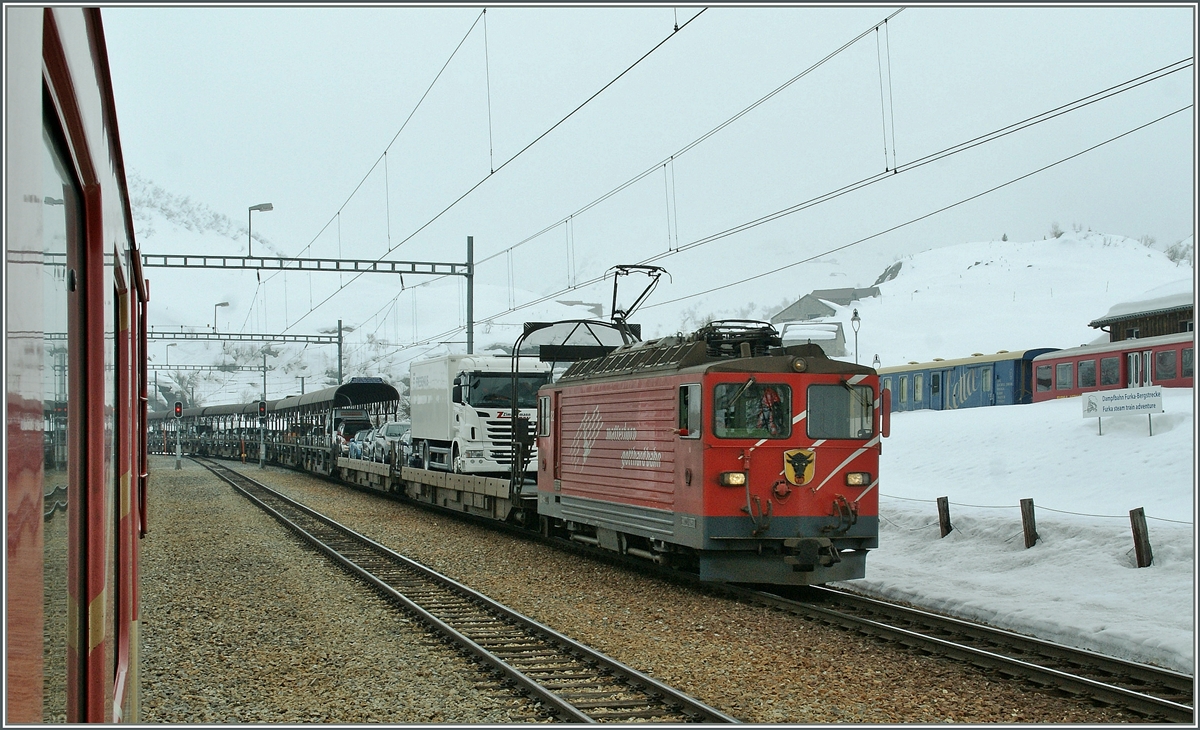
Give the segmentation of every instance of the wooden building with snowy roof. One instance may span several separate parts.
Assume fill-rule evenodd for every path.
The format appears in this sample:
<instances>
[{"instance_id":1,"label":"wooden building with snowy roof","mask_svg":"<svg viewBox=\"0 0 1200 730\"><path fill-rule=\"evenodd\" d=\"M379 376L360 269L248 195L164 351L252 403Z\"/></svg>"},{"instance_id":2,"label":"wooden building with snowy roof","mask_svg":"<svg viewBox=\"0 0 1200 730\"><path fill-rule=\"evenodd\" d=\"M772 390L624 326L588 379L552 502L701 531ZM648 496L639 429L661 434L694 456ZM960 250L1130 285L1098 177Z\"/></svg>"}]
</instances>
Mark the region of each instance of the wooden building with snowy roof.
<instances>
[{"instance_id":1,"label":"wooden building with snowy roof","mask_svg":"<svg viewBox=\"0 0 1200 730\"><path fill-rule=\"evenodd\" d=\"M1194 293L1192 279L1185 279L1150 290L1137 300L1118 303L1112 306L1106 315L1090 322L1089 326L1109 333L1109 342L1194 331Z\"/></svg>"}]
</instances>

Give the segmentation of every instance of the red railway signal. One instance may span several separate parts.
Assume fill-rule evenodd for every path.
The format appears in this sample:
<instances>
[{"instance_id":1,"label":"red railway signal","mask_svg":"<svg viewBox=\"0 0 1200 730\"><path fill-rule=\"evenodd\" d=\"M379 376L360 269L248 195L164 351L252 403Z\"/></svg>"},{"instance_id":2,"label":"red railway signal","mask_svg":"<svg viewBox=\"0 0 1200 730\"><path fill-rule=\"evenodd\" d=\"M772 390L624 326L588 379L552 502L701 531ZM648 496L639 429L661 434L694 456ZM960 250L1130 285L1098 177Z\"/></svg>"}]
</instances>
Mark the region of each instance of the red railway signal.
<instances>
[{"instance_id":1,"label":"red railway signal","mask_svg":"<svg viewBox=\"0 0 1200 730\"><path fill-rule=\"evenodd\" d=\"M260 418L265 418L266 414L266 403L264 400L260 400L258 404L258 411Z\"/></svg>"},{"instance_id":2,"label":"red railway signal","mask_svg":"<svg viewBox=\"0 0 1200 730\"><path fill-rule=\"evenodd\" d=\"M176 401L174 404L174 414L177 419L182 417L182 413L183 407L181 401Z\"/></svg>"}]
</instances>

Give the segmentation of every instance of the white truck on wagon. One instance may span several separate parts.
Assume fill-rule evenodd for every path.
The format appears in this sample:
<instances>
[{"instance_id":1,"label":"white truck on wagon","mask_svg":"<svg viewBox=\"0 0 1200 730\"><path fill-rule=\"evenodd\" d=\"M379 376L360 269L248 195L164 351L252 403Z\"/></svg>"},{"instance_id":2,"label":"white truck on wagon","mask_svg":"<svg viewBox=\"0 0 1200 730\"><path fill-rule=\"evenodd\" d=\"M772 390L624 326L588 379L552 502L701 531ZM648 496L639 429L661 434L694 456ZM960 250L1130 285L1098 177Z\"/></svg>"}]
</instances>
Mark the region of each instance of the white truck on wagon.
<instances>
[{"instance_id":1,"label":"white truck on wagon","mask_svg":"<svg viewBox=\"0 0 1200 730\"><path fill-rule=\"evenodd\" d=\"M443 355L410 364L410 412L412 447L422 468L469 474L507 474L511 471L512 389L512 358L503 355ZM517 384L517 406L520 418L528 418L531 430L536 428L536 400L538 388L551 380L551 366L532 357L520 357ZM530 461L528 471L536 474L536 455Z\"/></svg>"}]
</instances>

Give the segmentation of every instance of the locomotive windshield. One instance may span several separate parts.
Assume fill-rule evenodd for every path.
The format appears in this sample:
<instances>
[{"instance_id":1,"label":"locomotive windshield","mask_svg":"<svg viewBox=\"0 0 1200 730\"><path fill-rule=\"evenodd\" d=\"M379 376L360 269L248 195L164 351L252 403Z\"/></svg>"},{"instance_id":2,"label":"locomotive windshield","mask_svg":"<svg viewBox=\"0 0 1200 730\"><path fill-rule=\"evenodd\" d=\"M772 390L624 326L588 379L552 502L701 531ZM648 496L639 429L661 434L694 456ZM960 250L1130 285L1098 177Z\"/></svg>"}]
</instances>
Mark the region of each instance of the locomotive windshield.
<instances>
[{"instance_id":1,"label":"locomotive windshield","mask_svg":"<svg viewBox=\"0 0 1200 730\"><path fill-rule=\"evenodd\" d=\"M845 383L833 385L813 385L808 388L807 433L810 438L831 439L868 439L874 434L873 389L867 386L851 386Z\"/></svg>"},{"instance_id":2,"label":"locomotive windshield","mask_svg":"<svg viewBox=\"0 0 1200 730\"><path fill-rule=\"evenodd\" d=\"M469 375L468 387L464 389L464 401L473 406L487 408L511 408L512 376L507 373L492 373L474 372ZM549 373L523 374L518 376L518 408L534 408L536 404L536 395L539 388L549 382Z\"/></svg>"},{"instance_id":3,"label":"locomotive windshield","mask_svg":"<svg viewBox=\"0 0 1200 730\"><path fill-rule=\"evenodd\" d=\"M716 384L714 391L714 434L720 438L784 438L791 435L791 387L785 384L757 383L751 377L748 381Z\"/></svg>"}]
</instances>

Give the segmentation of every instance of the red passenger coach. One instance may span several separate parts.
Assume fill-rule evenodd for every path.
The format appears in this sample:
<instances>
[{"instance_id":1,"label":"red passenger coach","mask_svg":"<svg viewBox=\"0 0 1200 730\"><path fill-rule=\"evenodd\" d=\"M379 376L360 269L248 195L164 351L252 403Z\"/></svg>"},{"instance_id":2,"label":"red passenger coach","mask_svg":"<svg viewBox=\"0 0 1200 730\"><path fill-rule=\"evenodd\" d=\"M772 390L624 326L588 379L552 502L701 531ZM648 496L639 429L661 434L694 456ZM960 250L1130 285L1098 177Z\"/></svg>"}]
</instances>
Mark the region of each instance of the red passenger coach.
<instances>
[{"instance_id":1,"label":"red passenger coach","mask_svg":"<svg viewBox=\"0 0 1200 730\"><path fill-rule=\"evenodd\" d=\"M1080 395L1085 392L1159 385L1166 387L1194 387L1194 332L1125 340L1054 351L1034 358L1033 402Z\"/></svg>"},{"instance_id":2,"label":"red passenger coach","mask_svg":"<svg viewBox=\"0 0 1200 730\"><path fill-rule=\"evenodd\" d=\"M672 337L623 347L606 356L573 364L557 382L539 391L538 511L544 532L697 572L702 580L803 585L864 577L866 552L877 545L880 436L884 435L887 408L881 408L878 376L871 368L829 359L815 344L783 348L770 324L716 322L688 337Z\"/></svg>"},{"instance_id":3,"label":"red passenger coach","mask_svg":"<svg viewBox=\"0 0 1200 730\"><path fill-rule=\"evenodd\" d=\"M5 6L5 73L6 533L5 594L6 642L5 723L138 721L138 538L145 534L146 441L146 324L148 293L134 236L100 13L96 8Z\"/></svg>"}]
</instances>

